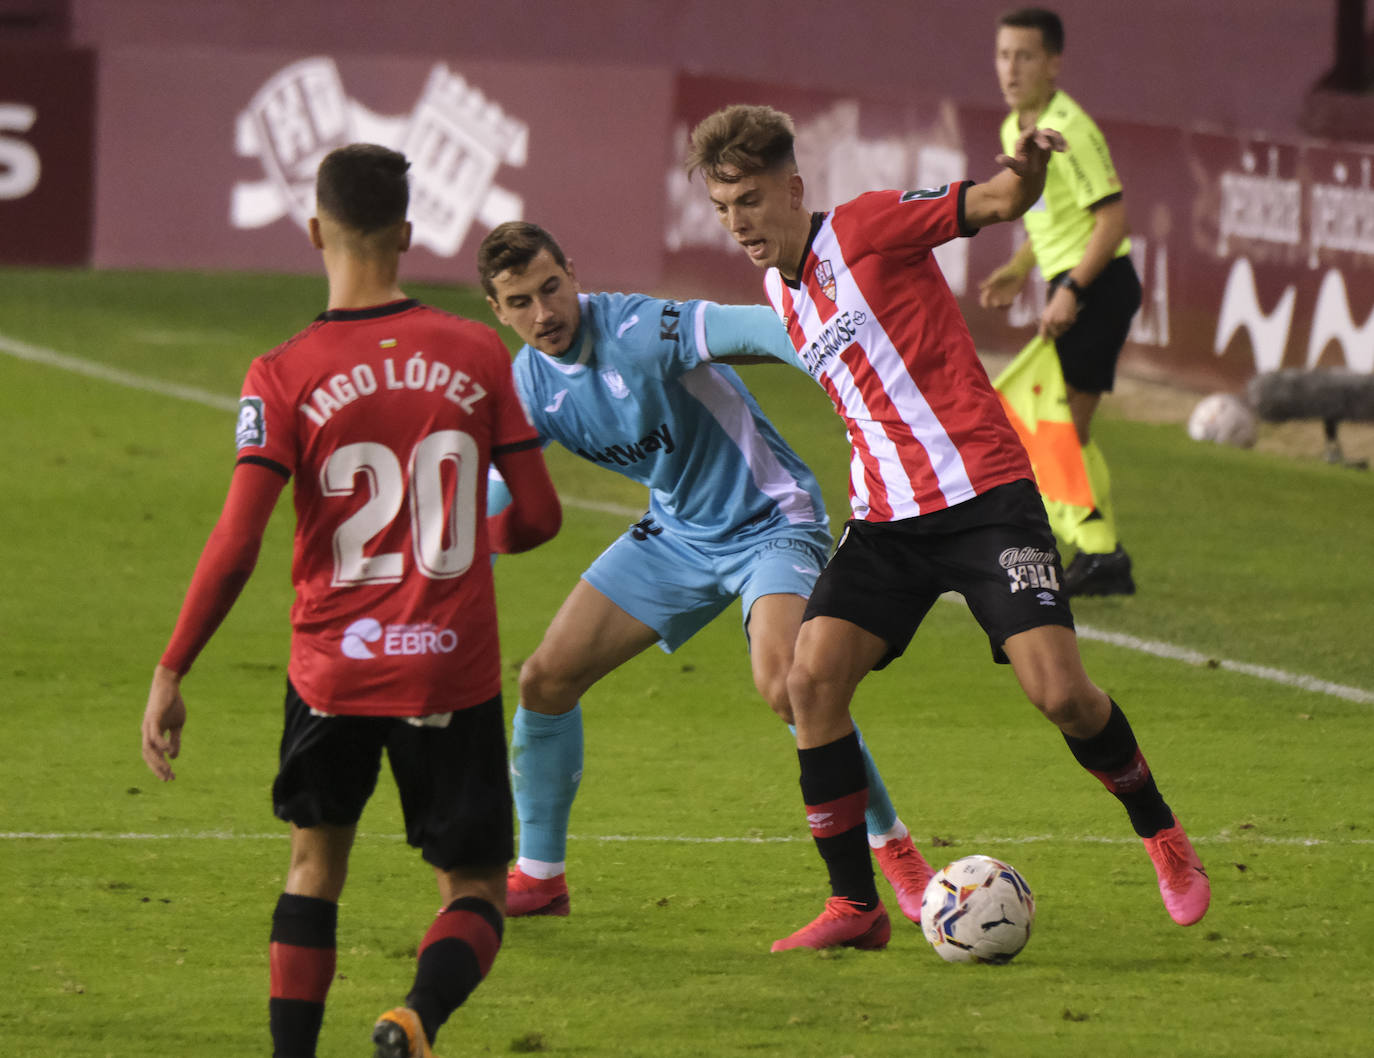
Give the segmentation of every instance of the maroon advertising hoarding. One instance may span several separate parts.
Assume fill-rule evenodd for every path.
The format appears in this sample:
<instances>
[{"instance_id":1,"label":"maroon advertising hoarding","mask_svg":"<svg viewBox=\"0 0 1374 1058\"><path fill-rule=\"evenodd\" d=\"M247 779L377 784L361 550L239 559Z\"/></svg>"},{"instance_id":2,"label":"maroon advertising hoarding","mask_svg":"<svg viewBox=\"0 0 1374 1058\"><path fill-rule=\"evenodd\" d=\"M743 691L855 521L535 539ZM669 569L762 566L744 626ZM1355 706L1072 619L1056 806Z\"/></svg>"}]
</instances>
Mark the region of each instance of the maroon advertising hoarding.
<instances>
[{"instance_id":1,"label":"maroon advertising hoarding","mask_svg":"<svg viewBox=\"0 0 1374 1058\"><path fill-rule=\"evenodd\" d=\"M667 70L445 60L440 58L116 49L102 54L99 187L94 262L98 267L160 267L314 271L319 263L305 236L305 222L313 211L313 176L320 157L334 146L362 139L402 149L412 161L412 209L415 237L405 272L414 279L472 281L476 246L491 227L507 219L530 219L553 229L593 285L627 280L642 288L658 284L662 254L655 234L663 228L661 163L672 82Z\"/></svg>"},{"instance_id":2,"label":"maroon advertising hoarding","mask_svg":"<svg viewBox=\"0 0 1374 1058\"><path fill-rule=\"evenodd\" d=\"M92 142L95 120L94 57L89 51L42 46L0 51L0 265L80 265L89 261L93 172Z\"/></svg>"},{"instance_id":3,"label":"maroon advertising hoarding","mask_svg":"<svg viewBox=\"0 0 1374 1058\"><path fill-rule=\"evenodd\" d=\"M471 282L475 246L494 223L522 217L546 225L565 243L585 287L760 302L761 278L714 218L700 181L689 182L681 168L689 128L709 112L731 102L767 102L794 115L809 206L822 209L874 187L919 188L994 174L1000 109L911 93L872 94L679 74L666 68L125 46L103 51L99 63L93 263L97 266L315 271L319 261L305 239L315 164L330 146L367 139L404 149L413 161L415 242L406 271L412 278ZM1124 370L1200 389L1240 389L1253 374L1281 367L1374 367L1374 146L1262 139L1208 130L1103 120L1123 185L1144 299L1123 358ZM0 259L81 262L89 208L90 165L66 162L88 134L90 57L40 57L43 68L1 83L0 185L23 199L0 199ZM978 307L977 284L1012 253L1024 234L1009 223L938 249L938 259L982 349L1012 352L1030 338L1045 295L1039 276L1006 313ZM11 103L16 83L37 102Z\"/></svg>"}]
</instances>

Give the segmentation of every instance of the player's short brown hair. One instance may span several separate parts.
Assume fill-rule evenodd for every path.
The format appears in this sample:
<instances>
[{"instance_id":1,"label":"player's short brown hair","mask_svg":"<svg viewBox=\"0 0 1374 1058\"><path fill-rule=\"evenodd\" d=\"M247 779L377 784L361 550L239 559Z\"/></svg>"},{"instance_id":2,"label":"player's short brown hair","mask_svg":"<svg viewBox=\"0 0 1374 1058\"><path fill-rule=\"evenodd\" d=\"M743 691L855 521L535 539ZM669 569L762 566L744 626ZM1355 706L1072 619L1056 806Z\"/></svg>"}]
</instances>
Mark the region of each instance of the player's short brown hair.
<instances>
[{"instance_id":1,"label":"player's short brown hair","mask_svg":"<svg viewBox=\"0 0 1374 1058\"><path fill-rule=\"evenodd\" d=\"M541 250L547 249L559 267L567 271L566 255L550 233L536 224L525 221L511 221L499 225L489 233L478 248L477 265L479 279L486 294L495 300L496 294L493 281L496 276L508 270L522 271Z\"/></svg>"},{"instance_id":2,"label":"player's short brown hair","mask_svg":"<svg viewBox=\"0 0 1374 1058\"><path fill-rule=\"evenodd\" d=\"M319 164L316 181L316 208L360 235L368 235L404 222L408 208L409 192L407 173L410 164L403 154L376 144L356 143L332 150Z\"/></svg>"},{"instance_id":3,"label":"player's short brown hair","mask_svg":"<svg viewBox=\"0 0 1374 1058\"><path fill-rule=\"evenodd\" d=\"M735 104L717 111L701 121L691 132L685 166L688 177L700 169L707 178L731 184L743 177L795 164L794 144L795 132L792 120L787 114L768 106Z\"/></svg>"},{"instance_id":4,"label":"player's short brown hair","mask_svg":"<svg viewBox=\"0 0 1374 1058\"><path fill-rule=\"evenodd\" d=\"M998 19L998 27L1036 29L1040 31L1045 50L1052 55L1063 54L1065 38L1062 20L1056 13L1048 9L1035 7L1026 7L1007 12Z\"/></svg>"}]
</instances>

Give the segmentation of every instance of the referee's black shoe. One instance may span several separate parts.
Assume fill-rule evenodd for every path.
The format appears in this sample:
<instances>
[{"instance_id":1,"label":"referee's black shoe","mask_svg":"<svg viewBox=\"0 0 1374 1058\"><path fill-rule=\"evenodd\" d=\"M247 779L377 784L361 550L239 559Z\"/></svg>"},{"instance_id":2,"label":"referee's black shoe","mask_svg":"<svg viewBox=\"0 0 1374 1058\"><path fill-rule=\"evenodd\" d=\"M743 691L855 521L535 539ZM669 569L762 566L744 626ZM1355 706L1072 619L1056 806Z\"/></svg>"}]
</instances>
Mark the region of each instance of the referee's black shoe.
<instances>
[{"instance_id":1,"label":"referee's black shoe","mask_svg":"<svg viewBox=\"0 0 1374 1058\"><path fill-rule=\"evenodd\" d=\"M1070 596L1132 595L1135 591L1135 586L1131 573L1131 559L1119 544L1111 553L1097 553L1079 552L1065 571L1065 594Z\"/></svg>"}]
</instances>

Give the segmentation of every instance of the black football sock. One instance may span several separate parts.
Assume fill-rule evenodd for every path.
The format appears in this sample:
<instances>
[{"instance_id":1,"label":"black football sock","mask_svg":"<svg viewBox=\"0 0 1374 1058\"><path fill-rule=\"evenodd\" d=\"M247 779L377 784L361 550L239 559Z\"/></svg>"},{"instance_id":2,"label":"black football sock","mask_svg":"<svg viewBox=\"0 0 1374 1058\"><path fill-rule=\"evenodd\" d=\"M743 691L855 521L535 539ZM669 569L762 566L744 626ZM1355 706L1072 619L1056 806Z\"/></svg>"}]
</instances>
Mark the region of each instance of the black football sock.
<instances>
[{"instance_id":1,"label":"black football sock","mask_svg":"<svg viewBox=\"0 0 1374 1058\"><path fill-rule=\"evenodd\" d=\"M439 913L421 942L415 980L406 1004L419 1015L428 1039L432 1044L439 1029L488 973L501 946L504 917L490 902L477 897L461 897Z\"/></svg>"},{"instance_id":2,"label":"black football sock","mask_svg":"<svg viewBox=\"0 0 1374 1058\"><path fill-rule=\"evenodd\" d=\"M827 867L832 895L843 897L869 911L877 906L878 900L865 824L868 795L866 772L857 734L852 733L823 746L798 750L801 775L800 782L810 828L817 848Z\"/></svg>"},{"instance_id":3,"label":"black football sock","mask_svg":"<svg viewBox=\"0 0 1374 1058\"><path fill-rule=\"evenodd\" d=\"M1079 763L1099 779L1106 788L1121 801L1127 812L1134 830L1140 837L1151 837L1173 824L1172 812L1160 793L1150 769L1139 748L1129 722L1117 704L1113 701L1107 725L1097 734L1083 740L1064 734L1065 740Z\"/></svg>"},{"instance_id":4,"label":"black football sock","mask_svg":"<svg viewBox=\"0 0 1374 1058\"><path fill-rule=\"evenodd\" d=\"M327 995L336 967L337 904L325 899L282 893L274 910L270 939L270 981L269 1020L275 1058L314 1058Z\"/></svg>"}]
</instances>

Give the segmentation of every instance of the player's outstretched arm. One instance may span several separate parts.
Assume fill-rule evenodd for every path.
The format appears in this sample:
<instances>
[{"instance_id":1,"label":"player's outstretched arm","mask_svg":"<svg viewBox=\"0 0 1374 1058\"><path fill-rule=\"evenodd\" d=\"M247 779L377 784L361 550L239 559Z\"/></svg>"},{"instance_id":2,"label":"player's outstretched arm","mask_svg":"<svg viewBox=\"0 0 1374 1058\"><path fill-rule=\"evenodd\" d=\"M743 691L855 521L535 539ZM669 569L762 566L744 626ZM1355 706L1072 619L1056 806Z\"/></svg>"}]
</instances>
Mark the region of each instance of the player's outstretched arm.
<instances>
[{"instance_id":1,"label":"player's outstretched arm","mask_svg":"<svg viewBox=\"0 0 1374 1058\"><path fill-rule=\"evenodd\" d=\"M970 186L965 195L965 222L972 227L979 228L995 223L1017 219L1038 200L1043 190L1049 158L1053 152L1065 150L1065 140L1056 130L1033 128L1019 137L1010 154L999 154L996 159L1002 170L990 180Z\"/></svg>"},{"instance_id":2,"label":"player's outstretched arm","mask_svg":"<svg viewBox=\"0 0 1374 1058\"><path fill-rule=\"evenodd\" d=\"M772 309L761 305L721 305L707 302L704 309L704 330L708 356L711 360L733 364L766 363L787 363L800 368L801 364L780 319Z\"/></svg>"},{"instance_id":3,"label":"player's outstretched arm","mask_svg":"<svg viewBox=\"0 0 1374 1058\"><path fill-rule=\"evenodd\" d=\"M167 759L178 756L187 712L180 693L180 681L233 605L254 568L265 528L286 479L275 471L255 464L244 463L235 468L224 508L202 552L167 649L153 676L141 728L142 756L149 767L163 782L175 778Z\"/></svg>"},{"instance_id":4,"label":"player's outstretched arm","mask_svg":"<svg viewBox=\"0 0 1374 1058\"><path fill-rule=\"evenodd\" d=\"M561 526L561 504L551 480L540 447L497 454L492 459L510 493L510 502L497 514L488 518L489 539L492 549L498 553L511 554L531 549L554 537Z\"/></svg>"}]
</instances>

